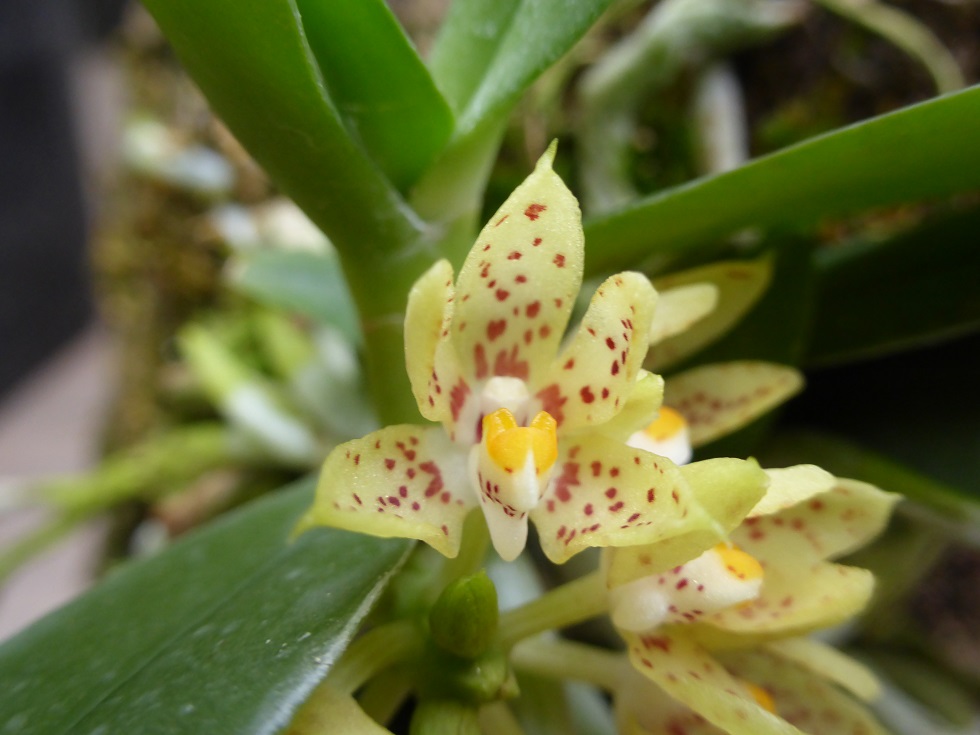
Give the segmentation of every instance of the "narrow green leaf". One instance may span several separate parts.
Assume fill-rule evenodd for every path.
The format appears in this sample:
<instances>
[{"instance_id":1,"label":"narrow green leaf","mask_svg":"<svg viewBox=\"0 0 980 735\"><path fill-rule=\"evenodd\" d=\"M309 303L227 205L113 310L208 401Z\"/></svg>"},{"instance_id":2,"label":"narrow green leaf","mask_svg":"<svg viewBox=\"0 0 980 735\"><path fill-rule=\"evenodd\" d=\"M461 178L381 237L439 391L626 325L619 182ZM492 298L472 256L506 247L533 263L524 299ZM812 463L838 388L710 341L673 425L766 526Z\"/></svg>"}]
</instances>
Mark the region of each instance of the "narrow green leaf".
<instances>
[{"instance_id":1,"label":"narrow green leaf","mask_svg":"<svg viewBox=\"0 0 980 735\"><path fill-rule=\"evenodd\" d=\"M326 2L322 0L296 0L307 39L318 62L331 97L347 124L381 168L401 191L405 191L432 162L449 139L454 123L452 113L398 22L382 0L349 0Z\"/></svg>"},{"instance_id":2,"label":"narrow green leaf","mask_svg":"<svg viewBox=\"0 0 980 735\"><path fill-rule=\"evenodd\" d=\"M421 227L394 188L359 143L352 139L328 92L299 21L301 16L294 0L262 0L245 6L232 0L148 0L144 3L154 16L185 67L223 121L276 182L299 205L343 253L385 252L418 239Z\"/></svg>"},{"instance_id":3,"label":"narrow green leaf","mask_svg":"<svg viewBox=\"0 0 980 735\"><path fill-rule=\"evenodd\" d=\"M806 360L809 364L823 365L870 357L911 348L980 329L980 291L977 287L977 276L980 272L980 249L977 245L980 228L980 208L926 223L889 240L829 248L816 253L817 283L813 330Z\"/></svg>"},{"instance_id":4,"label":"narrow green leaf","mask_svg":"<svg viewBox=\"0 0 980 735\"><path fill-rule=\"evenodd\" d=\"M453 105L460 111L456 133L460 138L480 128L483 123L504 113L540 74L571 49L610 4L613 0L580 0L574 3L557 3L544 0L458 0L453 6L433 52L431 64L437 82Z\"/></svg>"},{"instance_id":5,"label":"narrow green leaf","mask_svg":"<svg viewBox=\"0 0 980 735\"><path fill-rule=\"evenodd\" d=\"M354 344L360 343L361 337L357 313L337 258L331 255L297 252L275 251L257 251L237 257L230 272L233 287L263 303L308 317L319 323L335 326Z\"/></svg>"},{"instance_id":6,"label":"narrow green leaf","mask_svg":"<svg viewBox=\"0 0 980 735\"><path fill-rule=\"evenodd\" d=\"M980 146L976 145L976 121L980 116L980 87L973 87L838 130L751 162L735 170L697 180L649 197L623 211L586 222L587 270L589 274L603 273L626 267L653 254L676 254L715 243L747 228L767 229L782 224L810 224L824 217L836 216L886 205L947 195L980 187Z\"/></svg>"},{"instance_id":7,"label":"narrow green leaf","mask_svg":"<svg viewBox=\"0 0 980 735\"><path fill-rule=\"evenodd\" d=\"M289 721L291 714L332 665L404 556L409 544L333 531L310 532L293 543L286 541L298 516L312 500L313 480L305 480L290 489L254 503L178 543L160 555L125 566L79 600L49 616L0 648L0 709L3 733L43 733L49 735L84 733L275 733Z\"/></svg>"}]
</instances>

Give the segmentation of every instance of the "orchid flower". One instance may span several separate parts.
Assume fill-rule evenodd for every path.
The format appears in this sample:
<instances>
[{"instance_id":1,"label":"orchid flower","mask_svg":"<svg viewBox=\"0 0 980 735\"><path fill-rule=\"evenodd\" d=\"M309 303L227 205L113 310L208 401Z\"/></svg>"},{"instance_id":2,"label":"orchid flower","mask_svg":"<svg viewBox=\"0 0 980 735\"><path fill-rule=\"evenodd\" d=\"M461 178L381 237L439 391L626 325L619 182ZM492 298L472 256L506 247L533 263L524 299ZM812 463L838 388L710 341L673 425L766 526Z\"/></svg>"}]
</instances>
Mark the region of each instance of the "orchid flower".
<instances>
[{"instance_id":1,"label":"orchid flower","mask_svg":"<svg viewBox=\"0 0 980 735\"><path fill-rule=\"evenodd\" d=\"M774 702L782 679L760 677L759 657L777 655L798 665L833 673L845 665L826 666L832 655L809 641L792 645L799 635L838 624L862 610L870 596L874 580L868 571L827 561L862 546L882 529L897 498L863 482L836 478L813 466L799 466L780 470L769 470L770 488L750 510L741 505L745 498L725 504L722 498L698 497L704 506L712 508L719 523L730 531L730 540L679 566L667 567L664 544L609 550L604 560L613 622L627 643L633 668L702 718L725 732L752 735L799 732L790 722L804 729L808 715L786 694L784 707L775 710L739 678L739 668L751 668L756 681ZM688 718L689 729L678 732L713 732L692 727L698 718ZM860 684L851 687L866 695L868 687ZM853 677L843 675L838 683L848 684ZM694 482L694 488L713 487Z\"/></svg>"},{"instance_id":2,"label":"orchid flower","mask_svg":"<svg viewBox=\"0 0 980 735\"><path fill-rule=\"evenodd\" d=\"M514 560L525 547L529 518L536 524L545 554L558 564L586 547L646 544L700 530L721 538L716 522L695 500L690 483L671 460L625 445L630 434L648 424L660 407L662 379L642 371L657 294L646 278L634 272L611 276L597 290L578 329L561 344L582 278L584 240L577 202L552 169L553 147L483 229L455 281L450 263L438 261L416 283L409 296L405 326L407 371L421 415L442 425L392 425L336 448L325 461L315 502L300 526L328 525L376 535L421 539L450 558L459 552L464 517L477 505L484 515L494 547L504 560Z\"/></svg>"},{"instance_id":3,"label":"orchid flower","mask_svg":"<svg viewBox=\"0 0 980 735\"><path fill-rule=\"evenodd\" d=\"M832 670L819 670L769 649L761 648L721 653L718 658L731 680L733 690L745 700L750 701L769 714L776 732L788 734L835 735L842 733L860 733L864 735L887 735L885 731L861 701L878 690L873 675L861 665L833 649L804 640L824 660L833 660ZM625 735L722 735L727 732L738 732L713 725L701 714L678 701L635 671L625 676L614 694L614 707L619 732ZM748 727L743 732L762 732Z\"/></svg>"}]
</instances>

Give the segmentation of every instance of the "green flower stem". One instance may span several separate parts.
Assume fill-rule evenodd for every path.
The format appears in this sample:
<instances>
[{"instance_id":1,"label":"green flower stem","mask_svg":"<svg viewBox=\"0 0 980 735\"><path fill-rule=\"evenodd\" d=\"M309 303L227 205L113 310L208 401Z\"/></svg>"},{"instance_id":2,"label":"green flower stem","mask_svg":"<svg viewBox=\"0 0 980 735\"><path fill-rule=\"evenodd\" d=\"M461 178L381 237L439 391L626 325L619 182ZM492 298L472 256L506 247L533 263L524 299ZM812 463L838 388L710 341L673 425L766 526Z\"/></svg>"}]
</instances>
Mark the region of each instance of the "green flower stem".
<instances>
[{"instance_id":1,"label":"green flower stem","mask_svg":"<svg viewBox=\"0 0 980 735\"><path fill-rule=\"evenodd\" d=\"M382 672L366 684L359 698L359 702L365 713L375 721L383 724L389 722L395 715L410 694L413 686L412 673L402 668L393 668Z\"/></svg>"},{"instance_id":2,"label":"green flower stem","mask_svg":"<svg viewBox=\"0 0 980 735\"><path fill-rule=\"evenodd\" d=\"M368 680L389 667L421 652L422 648L422 641L418 631L414 624L408 621L401 620L374 628L353 642L330 672L322 685L343 693L352 694L365 684Z\"/></svg>"},{"instance_id":3,"label":"green flower stem","mask_svg":"<svg viewBox=\"0 0 980 735\"><path fill-rule=\"evenodd\" d=\"M477 712L474 706L453 700L440 700L422 700L418 705L413 715L410 730L410 735L480 735L481 731L477 718Z\"/></svg>"},{"instance_id":4,"label":"green flower stem","mask_svg":"<svg viewBox=\"0 0 980 735\"><path fill-rule=\"evenodd\" d=\"M933 79L939 93L946 93L964 88L966 83L961 70L950 52L932 32L929 28L901 9L870 0L815 0L830 11L847 19L886 39L921 63Z\"/></svg>"},{"instance_id":5,"label":"green flower stem","mask_svg":"<svg viewBox=\"0 0 980 735\"><path fill-rule=\"evenodd\" d=\"M607 593L602 575L598 572L594 572L552 590L526 604L502 614L500 620L501 642L505 649L512 647L519 641L547 630L560 629L605 613L608 609Z\"/></svg>"},{"instance_id":6,"label":"green flower stem","mask_svg":"<svg viewBox=\"0 0 980 735\"><path fill-rule=\"evenodd\" d=\"M455 558L446 560L434 586L439 592L456 579L473 574L481 568L485 562L490 543L489 531L484 516L481 512L471 512L465 520L459 553Z\"/></svg>"},{"instance_id":7,"label":"green flower stem","mask_svg":"<svg viewBox=\"0 0 980 735\"><path fill-rule=\"evenodd\" d=\"M511 654L511 662L516 668L557 679L573 678L596 686L612 693L618 688L624 669L624 655L608 650L556 638L539 637L523 641L515 646Z\"/></svg>"},{"instance_id":8,"label":"green flower stem","mask_svg":"<svg viewBox=\"0 0 980 735\"><path fill-rule=\"evenodd\" d=\"M487 705L481 708L478 713L478 720L483 732L498 735L524 735L524 731L510 707L505 702L499 701Z\"/></svg>"}]
</instances>

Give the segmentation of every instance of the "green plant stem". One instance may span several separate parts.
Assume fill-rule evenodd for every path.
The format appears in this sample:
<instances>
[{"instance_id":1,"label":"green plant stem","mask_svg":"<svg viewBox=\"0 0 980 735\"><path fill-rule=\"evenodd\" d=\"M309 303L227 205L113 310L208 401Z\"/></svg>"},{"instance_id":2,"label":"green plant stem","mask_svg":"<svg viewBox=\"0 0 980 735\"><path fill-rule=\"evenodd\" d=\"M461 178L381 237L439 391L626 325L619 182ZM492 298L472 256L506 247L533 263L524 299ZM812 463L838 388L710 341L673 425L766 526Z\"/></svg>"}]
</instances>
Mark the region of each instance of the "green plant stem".
<instances>
[{"instance_id":1,"label":"green plant stem","mask_svg":"<svg viewBox=\"0 0 980 735\"><path fill-rule=\"evenodd\" d=\"M524 735L524 731L507 703L499 701L485 706L479 710L478 717L482 732L497 735Z\"/></svg>"},{"instance_id":2,"label":"green plant stem","mask_svg":"<svg viewBox=\"0 0 980 735\"><path fill-rule=\"evenodd\" d=\"M608 609L608 601L603 576L598 572L594 572L552 590L526 604L502 614L500 620L501 642L505 649L513 646L519 641L547 630L563 628L605 613Z\"/></svg>"},{"instance_id":3,"label":"green plant stem","mask_svg":"<svg viewBox=\"0 0 980 735\"><path fill-rule=\"evenodd\" d=\"M511 662L516 668L557 679L573 678L596 686L610 692L616 692L624 670L624 655L608 650L556 638L540 637L523 641L515 646L511 654Z\"/></svg>"},{"instance_id":4,"label":"green plant stem","mask_svg":"<svg viewBox=\"0 0 980 735\"><path fill-rule=\"evenodd\" d=\"M410 672L399 668L393 668L382 672L366 684L359 700L361 707L367 715L377 722L384 724L391 720L408 697L412 689L412 680Z\"/></svg>"},{"instance_id":5,"label":"green plant stem","mask_svg":"<svg viewBox=\"0 0 980 735\"><path fill-rule=\"evenodd\" d=\"M932 78L939 93L946 93L966 87L966 81L956 61L948 50L928 27L903 10L871 0L816 0L820 5L884 38L907 53L923 65Z\"/></svg>"},{"instance_id":6,"label":"green plant stem","mask_svg":"<svg viewBox=\"0 0 980 735\"><path fill-rule=\"evenodd\" d=\"M331 671L322 685L343 693L352 694L377 674L391 666L400 662L421 651L422 642L415 625L407 621L402 620L380 626L369 631L353 642Z\"/></svg>"}]
</instances>

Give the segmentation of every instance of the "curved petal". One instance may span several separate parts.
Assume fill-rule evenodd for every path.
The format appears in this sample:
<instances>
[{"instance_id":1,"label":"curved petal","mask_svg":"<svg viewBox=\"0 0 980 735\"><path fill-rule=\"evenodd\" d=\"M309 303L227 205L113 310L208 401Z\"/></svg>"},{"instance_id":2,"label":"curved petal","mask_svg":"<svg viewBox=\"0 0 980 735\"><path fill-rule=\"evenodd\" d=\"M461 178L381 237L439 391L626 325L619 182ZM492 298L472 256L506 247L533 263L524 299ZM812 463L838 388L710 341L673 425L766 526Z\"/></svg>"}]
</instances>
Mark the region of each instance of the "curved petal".
<instances>
[{"instance_id":1,"label":"curved petal","mask_svg":"<svg viewBox=\"0 0 980 735\"><path fill-rule=\"evenodd\" d=\"M697 283L658 292L660 296L654 315L650 333L650 342L651 348L669 337L682 333L714 310L718 301L718 288L711 283Z\"/></svg>"},{"instance_id":2,"label":"curved petal","mask_svg":"<svg viewBox=\"0 0 980 735\"><path fill-rule=\"evenodd\" d=\"M466 455L450 442L442 428L407 425L388 426L359 439L340 445L332 451L323 465L314 503L301 522L300 531L313 526L325 525L382 537L414 538L424 541L446 556L453 557L458 553L463 521L477 500L468 479Z\"/></svg>"},{"instance_id":3,"label":"curved petal","mask_svg":"<svg viewBox=\"0 0 980 735\"><path fill-rule=\"evenodd\" d=\"M648 353L646 364L651 369L662 370L693 354L722 336L742 318L764 293L771 279L773 268L772 257L765 256L752 261L726 261L679 272L655 279L654 284L659 292L697 283L712 283L718 290L717 304L713 311L687 330L654 345Z\"/></svg>"},{"instance_id":4,"label":"curved petal","mask_svg":"<svg viewBox=\"0 0 980 735\"><path fill-rule=\"evenodd\" d=\"M584 239L578 202L551 168L554 150L550 149L539 161L533 173L515 190L482 231L459 274L452 334L464 375L480 380L495 376L511 376L535 384L553 361L582 280Z\"/></svg>"},{"instance_id":5,"label":"curved petal","mask_svg":"<svg viewBox=\"0 0 980 735\"><path fill-rule=\"evenodd\" d=\"M700 446L742 427L786 400L802 388L803 380L799 372L789 367L763 362L741 361L702 366L671 377L667 383L664 402L681 413L688 422L693 447Z\"/></svg>"},{"instance_id":6,"label":"curved petal","mask_svg":"<svg viewBox=\"0 0 980 735\"><path fill-rule=\"evenodd\" d=\"M770 694L779 714L810 735L839 735L843 733L859 733L863 735L888 735L886 731L860 703L806 669L779 657L760 651L745 651L726 654L725 663L733 673L757 684Z\"/></svg>"},{"instance_id":7,"label":"curved petal","mask_svg":"<svg viewBox=\"0 0 980 735\"><path fill-rule=\"evenodd\" d=\"M447 260L440 260L416 281L409 294L405 320L405 340L406 368L420 413L427 419L452 425L458 416L463 401L470 393L468 383L462 378L455 355L449 346L449 330L453 314L454 291L452 266Z\"/></svg>"},{"instance_id":8,"label":"curved petal","mask_svg":"<svg viewBox=\"0 0 980 735\"><path fill-rule=\"evenodd\" d=\"M754 461L720 458L695 463L679 468L702 508L712 516L716 523L692 530L647 546L632 546L610 550L605 559L606 580L609 587L616 587L648 575L657 575L693 559L718 542L736 525L765 489L767 479L765 474Z\"/></svg>"},{"instance_id":9,"label":"curved petal","mask_svg":"<svg viewBox=\"0 0 980 735\"><path fill-rule=\"evenodd\" d=\"M640 370L638 377L621 410L608 421L595 427L595 430L610 438L625 442L632 434L645 428L655 419L662 403L664 379L659 375Z\"/></svg>"},{"instance_id":10,"label":"curved petal","mask_svg":"<svg viewBox=\"0 0 980 735\"><path fill-rule=\"evenodd\" d=\"M832 489L837 483L835 476L815 465L797 465L792 467L766 470L770 480L768 491L749 515L753 517L772 514L783 509L791 507Z\"/></svg>"},{"instance_id":11,"label":"curved petal","mask_svg":"<svg viewBox=\"0 0 980 735\"><path fill-rule=\"evenodd\" d=\"M619 412L628 399L640 370L649 339L649 326L656 301L656 293L646 277L638 273L626 272L609 277L597 290L575 336L555 361L542 384L534 386L542 410L548 411L565 431L606 422Z\"/></svg>"},{"instance_id":12,"label":"curved petal","mask_svg":"<svg viewBox=\"0 0 980 735\"><path fill-rule=\"evenodd\" d=\"M733 676L703 648L685 637L665 630L645 635L622 633L628 646L630 659L637 671L655 683L676 699L724 731L733 735L803 735L800 730L763 708L741 682Z\"/></svg>"},{"instance_id":13,"label":"curved petal","mask_svg":"<svg viewBox=\"0 0 980 735\"><path fill-rule=\"evenodd\" d=\"M779 658L792 662L849 691L856 696L866 701L872 701L880 694L881 688L874 674L863 664L831 646L812 638L800 637L776 641L766 644L767 652Z\"/></svg>"},{"instance_id":14,"label":"curved petal","mask_svg":"<svg viewBox=\"0 0 980 735\"><path fill-rule=\"evenodd\" d=\"M869 570L835 564L819 563L809 568L787 563L785 568L773 568L761 559L765 568L765 578L760 596L752 601L705 617L702 622L695 624L699 640L715 645L724 645L725 635L713 639L711 627L741 635L757 635L763 637L797 635L838 624L858 613L866 606L873 590L874 578Z\"/></svg>"},{"instance_id":15,"label":"curved petal","mask_svg":"<svg viewBox=\"0 0 980 735\"><path fill-rule=\"evenodd\" d=\"M648 679L635 672L615 692L613 700L614 711L618 732L624 735L724 735L724 732L678 701L674 699Z\"/></svg>"},{"instance_id":16,"label":"curved petal","mask_svg":"<svg viewBox=\"0 0 980 735\"><path fill-rule=\"evenodd\" d=\"M713 521L697 502L679 469L669 460L619 443L592 432L581 432L569 437L562 437L559 447L560 456L553 470L552 479L539 504L529 515L538 529L542 550L554 563L561 563L585 548L648 544L695 531L710 531L715 539L720 538Z\"/></svg>"},{"instance_id":17,"label":"curved petal","mask_svg":"<svg viewBox=\"0 0 980 735\"><path fill-rule=\"evenodd\" d=\"M770 515L750 518L733 533L733 540L747 552L768 562L770 566L785 565L807 565L823 559L835 558L858 548L882 531L899 496L884 492L871 485L851 480L837 480L833 490L813 496L808 500Z\"/></svg>"}]
</instances>

